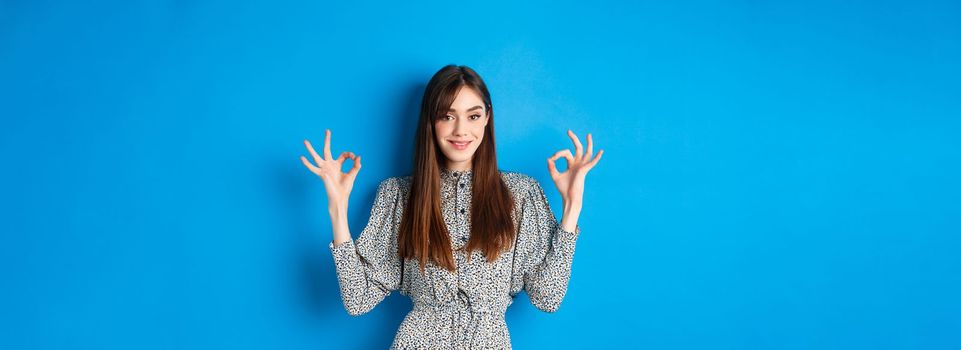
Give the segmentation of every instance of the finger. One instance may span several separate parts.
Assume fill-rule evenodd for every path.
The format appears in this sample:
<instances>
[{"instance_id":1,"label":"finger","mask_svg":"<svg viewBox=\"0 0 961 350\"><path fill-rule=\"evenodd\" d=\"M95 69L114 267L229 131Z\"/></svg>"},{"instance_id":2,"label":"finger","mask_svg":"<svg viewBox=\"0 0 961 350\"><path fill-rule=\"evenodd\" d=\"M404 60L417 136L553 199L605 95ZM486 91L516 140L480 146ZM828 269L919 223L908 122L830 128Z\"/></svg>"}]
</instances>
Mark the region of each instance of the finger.
<instances>
[{"instance_id":1,"label":"finger","mask_svg":"<svg viewBox=\"0 0 961 350\"><path fill-rule=\"evenodd\" d=\"M588 169L592 169L599 161L604 151L603 149L601 150L600 150L591 162L587 164Z\"/></svg>"},{"instance_id":2,"label":"finger","mask_svg":"<svg viewBox=\"0 0 961 350\"><path fill-rule=\"evenodd\" d=\"M354 179L358 173L362 166L361 163L361 158L362 157L358 156L355 158L351 158L354 160L352 168L349 170L348 175L351 179Z\"/></svg>"},{"instance_id":3,"label":"finger","mask_svg":"<svg viewBox=\"0 0 961 350\"><path fill-rule=\"evenodd\" d=\"M324 155L325 159L331 159L333 158L330 150L330 143L331 133L329 129L326 130L324 149Z\"/></svg>"},{"instance_id":4,"label":"finger","mask_svg":"<svg viewBox=\"0 0 961 350\"><path fill-rule=\"evenodd\" d=\"M585 157L590 160L593 156L592 143L592 137L591 133L587 133L587 147L585 153Z\"/></svg>"},{"instance_id":5,"label":"finger","mask_svg":"<svg viewBox=\"0 0 961 350\"><path fill-rule=\"evenodd\" d=\"M343 151L336 160L337 163L341 165L343 164L344 160L350 157L350 152L346 151Z\"/></svg>"},{"instance_id":6,"label":"finger","mask_svg":"<svg viewBox=\"0 0 961 350\"><path fill-rule=\"evenodd\" d=\"M553 179L561 174L557 171L555 163L554 164L555 157L548 157L547 159L547 163L549 171L550 174Z\"/></svg>"},{"instance_id":7,"label":"finger","mask_svg":"<svg viewBox=\"0 0 961 350\"><path fill-rule=\"evenodd\" d=\"M568 168L570 168L573 163L574 159L569 149L565 149L558 151L553 155L549 158L549 160L553 166L553 164L554 160L559 159L557 158L563 157L567 160L568 164Z\"/></svg>"},{"instance_id":8,"label":"finger","mask_svg":"<svg viewBox=\"0 0 961 350\"><path fill-rule=\"evenodd\" d=\"M321 164L321 160L322 160L315 150L314 149L309 141L305 139L304 141L306 146L315 162L316 162L318 166Z\"/></svg>"},{"instance_id":9,"label":"finger","mask_svg":"<svg viewBox=\"0 0 961 350\"><path fill-rule=\"evenodd\" d=\"M557 152L560 154L559 156L563 157L568 161L569 165L573 163L574 159L574 157L569 149L564 149L562 150Z\"/></svg>"},{"instance_id":10,"label":"finger","mask_svg":"<svg viewBox=\"0 0 961 350\"><path fill-rule=\"evenodd\" d=\"M304 165L312 172L316 174L319 170L319 169L312 165L304 156L300 156L300 158Z\"/></svg>"},{"instance_id":11,"label":"finger","mask_svg":"<svg viewBox=\"0 0 961 350\"><path fill-rule=\"evenodd\" d=\"M347 158L353 160L356 164L358 157L355 153L351 152L344 152L347 154Z\"/></svg>"},{"instance_id":12,"label":"finger","mask_svg":"<svg viewBox=\"0 0 961 350\"><path fill-rule=\"evenodd\" d=\"M568 130L568 134L569 136L572 140L575 146L575 156L577 157L581 157L582 153L582 145L581 143L575 134L570 130Z\"/></svg>"}]
</instances>

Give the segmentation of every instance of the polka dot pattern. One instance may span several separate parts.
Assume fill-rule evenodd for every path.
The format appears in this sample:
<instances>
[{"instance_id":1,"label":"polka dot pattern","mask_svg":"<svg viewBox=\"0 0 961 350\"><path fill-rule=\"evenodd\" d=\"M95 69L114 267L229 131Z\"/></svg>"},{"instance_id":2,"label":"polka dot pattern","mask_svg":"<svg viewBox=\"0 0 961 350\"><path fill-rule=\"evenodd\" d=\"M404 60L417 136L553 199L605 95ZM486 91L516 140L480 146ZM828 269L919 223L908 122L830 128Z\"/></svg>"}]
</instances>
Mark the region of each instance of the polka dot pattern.
<instances>
[{"instance_id":1,"label":"polka dot pattern","mask_svg":"<svg viewBox=\"0 0 961 350\"><path fill-rule=\"evenodd\" d=\"M397 251L397 232L409 195L411 176L390 177L380 183L368 223L357 239L336 245L331 242L329 246L333 256L344 306L350 315L362 315L373 308L392 292L396 291L411 298L414 306L399 326L391 349L506 349L511 347L509 332L504 317L507 308L519 292L526 291L532 304L539 309L550 313L557 310L567 290L576 240L580 232L578 225L573 233L563 229L552 212L543 189L534 178L518 172L498 171L517 202L512 216L519 231L513 246L490 264L480 250L475 250L469 258L462 249L470 236L471 170L457 171L441 169L441 192L442 212L450 234L457 269L453 273L428 261L421 275L419 260L399 258Z\"/></svg>"}]
</instances>

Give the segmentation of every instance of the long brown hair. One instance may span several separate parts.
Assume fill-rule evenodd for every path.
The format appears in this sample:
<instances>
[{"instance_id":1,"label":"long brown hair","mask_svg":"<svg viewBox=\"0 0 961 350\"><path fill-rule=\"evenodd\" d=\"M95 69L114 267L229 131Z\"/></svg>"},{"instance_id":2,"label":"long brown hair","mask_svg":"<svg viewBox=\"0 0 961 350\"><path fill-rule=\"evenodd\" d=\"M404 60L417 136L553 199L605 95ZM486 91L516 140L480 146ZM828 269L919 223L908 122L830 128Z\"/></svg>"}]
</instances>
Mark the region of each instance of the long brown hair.
<instances>
[{"instance_id":1,"label":"long brown hair","mask_svg":"<svg viewBox=\"0 0 961 350\"><path fill-rule=\"evenodd\" d=\"M497 166L494 133L494 119L490 95L485 83L475 71L465 66L447 65L436 72L427 85L422 101L416 134L411 187L407 206L404 212L398 234L398 253L403 259L411 258L419 261L422 273L428 260L452 272L456 269L449 234L441 212L440 183L440 170L446 158L436 143L434 121L445 116L461 87L471 88L483 98L489 119L484 131L484 136L472 159L472 178L471 229L469 241L462 248L470 254L474 249L481 249L489 262L495 261L502 251L510 248L516 235L515 224L511 215L514 209L514 199L501 177Z\"/></svg>"}]
</instances>

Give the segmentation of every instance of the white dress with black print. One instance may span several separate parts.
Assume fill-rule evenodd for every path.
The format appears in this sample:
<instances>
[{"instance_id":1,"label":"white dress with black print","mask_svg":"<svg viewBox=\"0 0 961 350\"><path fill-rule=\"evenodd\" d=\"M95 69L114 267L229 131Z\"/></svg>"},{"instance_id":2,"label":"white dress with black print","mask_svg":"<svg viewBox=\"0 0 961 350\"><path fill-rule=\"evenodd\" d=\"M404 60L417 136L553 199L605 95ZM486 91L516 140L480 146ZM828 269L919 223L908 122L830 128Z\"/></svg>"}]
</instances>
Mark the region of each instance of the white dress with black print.
<instances>
[{"instance_id":1,"label":"white dress with black print","mask_svg":"<svg viewBox=\"0 0 961 350\"><path fill-rule=\"evenodd\" d=\"M442 349L511 348L510 336L505 321L505 311L519 292L525 290L534 306L546 312L555 312L566 294L576 241L581 229L577 225L573 233L563 229L552 212L542 187L534 178L518 172L498 171L515 199L515 209L512 214L519 231L514 245L490 264L481 250L475 250L469 262L465 251L459 250L469 239L472 171L453 171L441 168L442 212L449 231L457 270L451 272L428 261L423 275L416 259L399 259L397 248L398 229L409 195L411 176L389 177L379 184L369 221L357 239L329 246L333 256L344 306L350 315L361 315L372 309L394 290L413 299L413 307L400 325L392 344L391 349Z\"/></svg>"}]
</instances>

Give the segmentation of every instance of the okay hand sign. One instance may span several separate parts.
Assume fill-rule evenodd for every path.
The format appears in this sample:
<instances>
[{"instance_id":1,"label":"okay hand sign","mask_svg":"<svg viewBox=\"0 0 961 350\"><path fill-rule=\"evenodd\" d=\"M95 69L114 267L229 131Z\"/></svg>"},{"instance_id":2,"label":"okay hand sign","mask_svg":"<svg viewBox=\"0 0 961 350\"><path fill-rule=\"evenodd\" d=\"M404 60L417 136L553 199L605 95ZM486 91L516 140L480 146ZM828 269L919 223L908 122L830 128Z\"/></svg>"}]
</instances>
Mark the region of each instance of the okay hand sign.
<instances>
[{"instance_id":1,"label":"okay hand sign","mask_svg":"<svg viewBox=\"0 0 961 350\"><path fill-rule=\"evenodd\" d=\"M352 189L354 181L361 167L361 157L356 155L352 152L343 151L337 159L332 158L330 147L331 131L327 128L325 137L324 150L324 158L320 157L315 151L309 141L305 139L304 142L316 165L312 164L303 156L299 158L308 169L323 180L328 197L328 201L330 209L339 208L346 210L350 193ZM353 160L353 166L346 174L341 171L344 161L349 158Z\"/></svg>"},{"instance_id":2,"label":"okay hand sign","mask_svg":"<svg viewBox=\"0 0 961 350\"><path fill-rule=\"evenodd\" d=\"M592 137L590 133L587 134L587 146L586 153L582 151L582 146L578 138L572 131L568 130L568 135L572 140L575 146L575 154L572 155L569 149L564 149L557 152L546 160L550 174L563 199L565 205L569 205L580 208L582 204L585 178L587 173L594 167L601 158L604 151L600 150L595 157L593 153ZM554 161L561 157L565 158L568 163L568 168L563 172L558 172Z\"/></svg>"}]
</instances>

